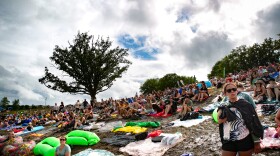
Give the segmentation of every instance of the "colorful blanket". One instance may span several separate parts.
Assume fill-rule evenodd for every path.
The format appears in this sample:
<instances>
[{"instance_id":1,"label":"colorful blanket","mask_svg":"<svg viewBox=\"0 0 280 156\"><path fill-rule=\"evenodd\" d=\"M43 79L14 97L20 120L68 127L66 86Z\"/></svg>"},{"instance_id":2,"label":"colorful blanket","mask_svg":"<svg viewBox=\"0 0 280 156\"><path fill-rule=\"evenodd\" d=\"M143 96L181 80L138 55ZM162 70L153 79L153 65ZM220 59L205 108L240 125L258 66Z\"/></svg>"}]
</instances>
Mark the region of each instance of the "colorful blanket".
<instances>
[{"instance_id":1,"label":"colorful blanket","mask_svg":"<svg viewBox=\"0 0 280 156\"><path fill-rule=\"evenodd\" d=\"M125 152L129 154L129 155L136 156L160 156L164 155L165 152L169 149L173 147L179 143L179 142L183 141L183 138L180 138L176 143L169 145L163 144L159 142L160 143L156 143L152 142L151 138L149 138L147 139L135 142L130 143L126 146L119 149L121 152Z\"/></svg>"},{"instance_id":2,"label":"colorful blanket","mask_svg":"<svg viewBox=\"0 0 280 156\"><path fill-rule=\"evenodd\" d=\"M280 140L279 135L274 127L270 127L264 130L264 137L261 141L261 147L264 148L268 148L275 149L275 148L279 149L280 147Z\"/></svg>"}]
</instances>

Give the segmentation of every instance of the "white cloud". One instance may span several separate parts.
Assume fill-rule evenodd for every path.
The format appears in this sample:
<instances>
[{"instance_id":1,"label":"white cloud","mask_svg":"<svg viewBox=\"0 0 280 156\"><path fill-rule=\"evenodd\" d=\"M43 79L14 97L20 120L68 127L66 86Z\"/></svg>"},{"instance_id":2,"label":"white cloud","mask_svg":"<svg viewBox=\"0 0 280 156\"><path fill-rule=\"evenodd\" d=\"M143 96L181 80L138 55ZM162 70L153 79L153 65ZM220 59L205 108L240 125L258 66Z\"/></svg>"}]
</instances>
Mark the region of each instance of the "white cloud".
<instances>
[{"instance_id":1,"label":"white cloud","mask_svg":"<svg viewBox=\"0 0 280 156\"><path fill-rule=\"evenodd\" d=\"M279 0L261 1L250 0L242 1L204 0L186 1L152 0L148 2L139 0L93 1L89 0L77 2L73 0L65 1L48 0L42 1L28 0L24 2L20 0L16 1L2 0L0 4L0 45L0 64L6 71L10 71L9 78L0 78L0 84L3 84L0 96L20 97L27 103L41 103L46 95L49 103L59 102L72 103L78 99L89 98L89 96L75 96L60 93L48 89L38 82L38 78L44 74L44 66L51 66L49 58L52 54L55 45L66 47L73 39L77 32L88 32L96 36L110 37L114 42L112 46L118 46L117 39L120 35L127 34L134 38L138 36L147 36L145 47L150 48L157 48L160 52L155 56L157 60L142 60L130 57L133 63L121 79L116 80L113 86L108 90L98 95L98 99L111 97L118 98L131 96L138 92L142 82L149 78L161 77L168 73L190 76L196 75L199 80L205 80L215 62L229 53L231 49L244 44L248 45L259 42L268 37L273 37L280 32L279 27ZM186 18L180 22L176 22L180 14L185 14Z\"/></svg>"}]
</instances>

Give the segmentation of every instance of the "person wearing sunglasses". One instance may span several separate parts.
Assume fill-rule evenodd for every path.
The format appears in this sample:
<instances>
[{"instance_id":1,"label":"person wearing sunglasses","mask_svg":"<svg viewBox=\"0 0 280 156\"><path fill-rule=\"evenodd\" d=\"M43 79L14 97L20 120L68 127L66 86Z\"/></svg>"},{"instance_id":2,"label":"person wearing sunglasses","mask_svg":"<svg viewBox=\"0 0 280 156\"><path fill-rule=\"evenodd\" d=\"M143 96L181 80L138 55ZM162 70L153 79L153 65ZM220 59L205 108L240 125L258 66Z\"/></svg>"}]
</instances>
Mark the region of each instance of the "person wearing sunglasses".
<instances>
[{"instance_id":1,"label":"person wearing sunglasses","mask_svg":"<svg viewBox=\"0 0 280 156\"><path fill-rule=\"evenodd\" d=\"M237 83L237 95L239 99L243 99L250 103L256 110L256 105L253 98L249 95L246 93L244 93L244 87L241 83ZM222 101L222 103L224 102L228 102L228 100L229 100L227 96L225 96ZM263 80L258 80L261 81Z\"/></svg>"},{"instance_id":2,"label":"person wearing sunglasses","mask_svg":"<svg viewBox=\"0 0 280 156\"><path fill-rule=\"evenodd\" d=\"M260 140L263 136L263 128L255 110L249 102L243 99L239 99L237 95L237 86L232 83L226 83L223 88L224 94L229 98L228 103L218 108L218 119L220 136L222 144L222 156L236 156L237 152L241 156L250 156L254 153L259 153L261 150L260 144Z\"/></svg>"},{"instance_id":3,"label":"person wearing sunglasses","mask_svg":"<svg viewBox=\"0 0 280 156\"><path fill-rule=\"evenodd\" d=\"M70 156L71 154L71 149L69 145L67 144L66 143L66 137L62 136L64 137L60 137L60 147L59 145L56 149L55 156Z\"/></svg>"}]
</instances>

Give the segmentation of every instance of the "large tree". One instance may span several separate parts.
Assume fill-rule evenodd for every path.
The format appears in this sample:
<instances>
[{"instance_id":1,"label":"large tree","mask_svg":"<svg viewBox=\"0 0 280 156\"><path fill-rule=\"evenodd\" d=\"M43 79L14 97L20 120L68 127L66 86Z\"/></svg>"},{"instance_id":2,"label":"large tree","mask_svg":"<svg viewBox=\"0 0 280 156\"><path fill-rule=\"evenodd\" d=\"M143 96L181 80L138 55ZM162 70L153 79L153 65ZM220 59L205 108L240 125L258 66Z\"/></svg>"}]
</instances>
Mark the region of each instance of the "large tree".
<instances>
[{"instance_id":1,"label":"large tree","mask_svg":"<svg viewBox=\"0 0 280 156\"><path fill-rule=\"evenodd\" d=\"M86 94L90 95L92 99L96 99L97 94L106 90L110 88L113 84L116 79L121 77L123 73L127 70L131 62L125 58L128 54L128 49L124 49L119 47L111 48L113 42L108 39L110 38L105 39L98 37L95 41L93 36L86 33L78 33L73 42L73 44L69 43L69 48L63 48L56 45L53 54L50 58L51 61L55 63L54 67L64 72L63 76L59 77L49 72L49 68L45 67L45 76L39 79L39 82L43 84L49 88L62 92L67 92L71 94ZM71 81L63 80L62 78L66 76L71 77Z\"/></svg>"},{"instance_id":2,"label":"large tree","mask_svg":"<svg viewBox=\"0 0 280 156\"><path fill-rule=\"evenodd\" d=\"M3 106L5 109L9 104L10 102L7 97L3 97L0 103L2 107Z\"/></svg>"},{"instance_id":3,"label":"large tree","mask_svg":"<svg viewBox=\"0 0 280 156\"><path fill-rule=\"evenodd\" d=\"M20 102L19 99L15 99L12 103L13 109L15 110L19 109Z\"/></svg>"}]
</instances>

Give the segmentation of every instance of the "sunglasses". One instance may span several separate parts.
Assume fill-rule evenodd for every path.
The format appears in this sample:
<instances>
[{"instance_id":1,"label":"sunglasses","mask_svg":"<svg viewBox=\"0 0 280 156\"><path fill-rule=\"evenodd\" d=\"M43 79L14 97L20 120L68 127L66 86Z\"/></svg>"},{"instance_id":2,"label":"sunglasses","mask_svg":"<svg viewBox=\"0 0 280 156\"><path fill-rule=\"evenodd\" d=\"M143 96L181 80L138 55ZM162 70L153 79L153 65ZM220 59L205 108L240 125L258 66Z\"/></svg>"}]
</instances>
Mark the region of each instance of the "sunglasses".
<instances>
[{"instance_id":1,"label":"sunglasses","mask_svg":"<svg viewBox=\"0 0 280 156\"><path fill-rule=\"evenodd\" d=\"M65 141L67 139L60 139L60 141Z\"/></svg>"},{"instance_id":2,"label":"sunglasses","mask_svg":"<svg viewBox=\"0 0 280 156\"><path fill-rule=\"evenodd\" d=\"M232 89L227 89L226 91L227 93L231 93L233 90L234 92L237 91L237 88L230 88Z\"/></svg>"}]
</instances>

